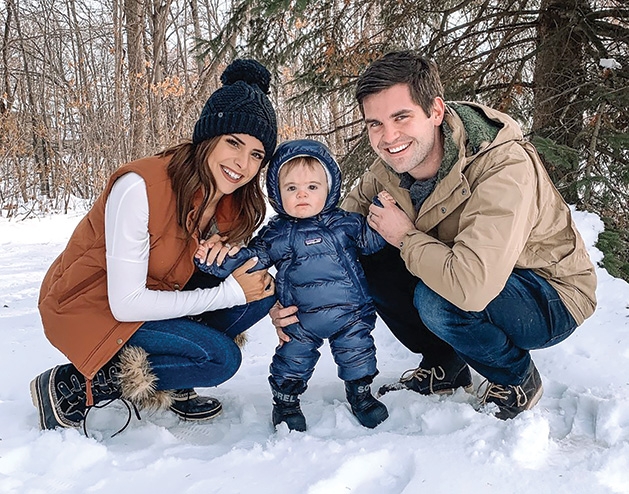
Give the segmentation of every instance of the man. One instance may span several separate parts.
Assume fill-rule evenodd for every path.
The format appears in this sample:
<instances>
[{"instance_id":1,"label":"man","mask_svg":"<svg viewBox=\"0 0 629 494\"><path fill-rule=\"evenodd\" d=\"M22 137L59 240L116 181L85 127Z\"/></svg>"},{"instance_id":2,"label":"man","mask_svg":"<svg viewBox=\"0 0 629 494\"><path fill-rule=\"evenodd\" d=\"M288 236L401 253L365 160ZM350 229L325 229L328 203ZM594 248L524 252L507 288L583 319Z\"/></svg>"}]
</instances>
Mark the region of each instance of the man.
<instances>
[{"instance_id":1,"label":"man","mask_svg":"<svg viewBox=\"0 0 629 494\"><path fill-rule=\"evenodd\" d=\"M536 405L542 394L542 381L528 351L553 345L568 337L595 309L596 274L568 208L550 180L532 145L524 140L517 123L505 114L474 103L445 103L437 68L433 63L409 51L389 53L371 64L358 79L356 96L365 121L370 142L378 157L343 203L345 209L368 215L368 222L391 244L379 253L362 260L378 312L395 336L412 351L423 355L419 368L404 374L395 388L407 388L422 394L451 393L459 387L471 389L470 366L489 381L480 402L498 405L497 418L509 419ZM277 328L292 323L296 308L276 308L270 312ZM372 199L378 194L395 200L376 205Z\"/></svg>"}]
</instances>

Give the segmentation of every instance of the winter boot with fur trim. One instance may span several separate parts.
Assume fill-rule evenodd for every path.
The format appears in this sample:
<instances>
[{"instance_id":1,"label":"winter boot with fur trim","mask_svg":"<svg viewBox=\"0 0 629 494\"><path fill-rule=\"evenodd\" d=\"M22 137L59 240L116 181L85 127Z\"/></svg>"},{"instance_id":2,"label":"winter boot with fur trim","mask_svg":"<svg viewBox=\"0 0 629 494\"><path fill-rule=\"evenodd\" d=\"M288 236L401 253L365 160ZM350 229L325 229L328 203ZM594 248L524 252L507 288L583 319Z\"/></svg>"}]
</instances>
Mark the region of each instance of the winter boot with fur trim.
<instances>
[{"instance_id":1,"label":"winter boot with fur trim","mask_svg":"<svg viewBox=\"0 0 629 494\"><path fill-rule=\"evenodd\" d=\"M156 387L158 379L151 368L146 351L140 347L128 346L121 353L120 381L122 390L122 397L135 404L140 408L159 409L169 409L183 419L190 421L202 421L210 419L220 414L222 410L222 404L217 400L210 397L199 396L192 388L178 390L156 391Z\"/></svg>"},{"instance_id":2,"label":"winter boot with fur trim","mask_svg":"<svg viewBox=\"0 0 629 494\"><path fill-rule=\"evenodd\" d=\"M388 411L385 405L372 396L370 385L373 379L369 376L361 379L345 382L346 395L351 407L352 412L363 426L369 428L374 428L379 424L388 418Z\"/></svg>"},{"instance_id":3,"label":"winter boot with fur trim","mask_svg":"<svg viewBox=\"0 0 629 494\"><path fill-rule=\"evenodd\" d=\"M91 383L94 405L117 399L125 400L141 409L169 409L184 419L194 421L206 420L216 416L222 411L222 404L213 398L199 396L193 389L170 391L156 390L157 378L151 368L146 351L140 347L126 346L115 357L96 373ZM64 364L48 370L35 378L30 385L33 404L38 410L41 429L53 429L58 427L77 428L83 423L88 411L87 401L86 378L71 364Z\"/></svg>"},{"instance_id":4,"label":"winter boot with fur trim","mask_svg":"<svg viewBox=\"0 0 629 494\"><path fill-rule=\"evenodd\" d=\"M156 390L158 379L152 369L148 358L148 354L143 348L135 346L125 346L118 354L120 361L118 367L118 377L123 399L127 400L135 405L140 409L162 410L167 409L172 405L173 401L172 392L167 390Z\"/></svg>"},{"instance_id":5,"label":"winter boot with fur trim","mask_svg":"<svg viewBox=\"0 0 629 494\"><path fill-rule=\"evenodd\" d=\"M95 405L108 401L122 398L142 408L169 408L173 401L169 392L155 390L156 377L151 371L145 350L135 347L125 347L109 362L98 371L91 382L91 393ZM84 421L88 410L87 399L86 378L71 364L63 364L48 370L36 377L30 384L31 395L34 406L38 409L40 428L45 429L53 429L59 427L73 428L80 427Z\"/></svg>"},{"instance_id":6,"label":"winter boot with fur trim","mask_svg":"<svg viewBox=\"0 0 629 494\"><path fill-rule=\"evenodd\" d=\"M87 410L86 403L86 379L71 363L54 367L37 376L30 384L31 395L34 406L38 409L40 429L54 429L58 427L80 427L85 418ZM118 383L116 362L111 361L98 371L92 383L92 393L95 404L108 400L117 399L121 397L120 387Z\"/></svg>"}]
</instances>

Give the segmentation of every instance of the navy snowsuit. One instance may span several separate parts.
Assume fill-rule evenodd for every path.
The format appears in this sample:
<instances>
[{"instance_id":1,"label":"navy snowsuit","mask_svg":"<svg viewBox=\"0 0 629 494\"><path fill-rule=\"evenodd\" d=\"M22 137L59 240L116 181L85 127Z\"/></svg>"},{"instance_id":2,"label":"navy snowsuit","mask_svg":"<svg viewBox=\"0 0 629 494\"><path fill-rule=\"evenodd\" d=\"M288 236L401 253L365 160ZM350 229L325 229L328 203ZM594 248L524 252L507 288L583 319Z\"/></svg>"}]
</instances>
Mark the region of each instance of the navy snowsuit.
<instances>
[{"instance_id":1,"label":"navy snowsuit","mask_svg":"<svg viewBox=\"0 0 629 494\"><path fill-rule=\"evenodd\" d=\"M277 213L250 243L233 257L228 257L221 266L204 264L195 259L199 269L219 277L225 277L251 257L257 256L259 261L254 270L276 266L276 294L283 307L297 305L299 322L283 329L292 339L277 349L271 364L271 386L284 393L299 394L304 391L320 354L318 350L327 337L341 379L347 381L377 375L374 340L371 335L376 317L364 274L358 259L359 254L369 255L385 247L386 241L370 227L362 215L344 211L336 207L340 197L341 173L337 163L323 144L310 140L296 140L282 143L271 160L267 174L267 192L271 203ZM314 217L299 219L288 216L283 209L278 180L280 167L288 161L299 156L315 157L327 171L329 190L325 205L321 213Z\"/></svg>"}]
</instances>

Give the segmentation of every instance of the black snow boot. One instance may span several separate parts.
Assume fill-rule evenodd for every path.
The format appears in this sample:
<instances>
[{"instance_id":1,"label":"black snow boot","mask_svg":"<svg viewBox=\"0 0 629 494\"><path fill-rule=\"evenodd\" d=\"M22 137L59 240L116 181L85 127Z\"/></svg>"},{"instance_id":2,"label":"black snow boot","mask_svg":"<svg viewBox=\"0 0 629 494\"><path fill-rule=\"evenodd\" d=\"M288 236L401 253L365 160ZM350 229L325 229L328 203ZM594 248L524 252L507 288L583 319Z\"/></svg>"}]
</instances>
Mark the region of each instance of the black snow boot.
<instances>
[{"instance_id":1,"label":"black snow boot","mask_svg":"<svg viewBox=\"0 0 629 494\"><path fill-rule=\"evenodd\" d=\"M126 346L97 372L91 382L91 392L94 406L118 399L131 403L134 407L137 416L137 408L146 409L168 409L173 403L173 392L154 389L158 379L151 370L147 354L141 347ZM73 428L81 427L89 410L87 403L88 399L87 380L72 364L64 364L45 371L34 379L30 385L31 395L34 406L38 409L41 429L54 429L58 427Z\"/></svg>"},{"instance_id":2,"label":"black snow boot","mask_svg":"<svg viewBox=\"0 0 629 494\"><path fill-rule=\"evenodd\" d=\"M193 388L171 391L172 403L169 409L181 418L188 421L203 421L211 419L219 415L222 411L222 404L215 398L198 395Z\"/></svg>"},{"instance_id":3,"label":"black snow boot","mask_svg":"<svg viewBox=\"0 0 629 494\"><path fill-rule=\"evenodd\" d=\"M374 428L379 424L388 418L388 411L385 405L372 396L370 385L373 379L370 375L361 379L345 382L346 395L351 407L352 412L363 426L369 428Z\"/></svg>"},{"instance_id":4,"label":"black snow boot","mask_svg":"<svg viewBox=\"0 0 629 494\"><path fill-rule=\"evenodd\" d=\"M30 387L32 400L39 413L39 421L41 429L54 429L58 427L73 428L80 427L86 416L87 409L86 378L71 364L63 364L48 370L38 376L31 382ZM118 399L122 396L118 379L117 360L113 359L97 372L92 382L92 394L95 404L108 400Z\"/></svg>"},{"instance_id":5,"label":"black snow boot","mask_svg":"<svg viewBox=\"0 0 629 494\"><path fill-rule=\"evenodd\" d=\"M439 394L453 394L460 387L464 388L466 392L472 392L472 380L470 371L468 365L458 357L448 362L444 362L438 365L432 365L424 358L418 367L404 372L398 383L382 386L378 392L380 396L389 391L399 389L408 389L424 395Z\"/></svg>"},{"instance_id":6,"label":"black snow boot","mask_svg":"<svg viewBox=\"0 0 629 494\"><path fill-rule=\"evenodd\" d=\"M303 381L295 380L287 380L280 386L276 384L272 377L269 377L273 398L272 423L276 427L283 422L287 424L289 431L294 431L303 432L307 429L305 417L300 407L299 395L307 388Z\"/></svg>"}]
</instances>

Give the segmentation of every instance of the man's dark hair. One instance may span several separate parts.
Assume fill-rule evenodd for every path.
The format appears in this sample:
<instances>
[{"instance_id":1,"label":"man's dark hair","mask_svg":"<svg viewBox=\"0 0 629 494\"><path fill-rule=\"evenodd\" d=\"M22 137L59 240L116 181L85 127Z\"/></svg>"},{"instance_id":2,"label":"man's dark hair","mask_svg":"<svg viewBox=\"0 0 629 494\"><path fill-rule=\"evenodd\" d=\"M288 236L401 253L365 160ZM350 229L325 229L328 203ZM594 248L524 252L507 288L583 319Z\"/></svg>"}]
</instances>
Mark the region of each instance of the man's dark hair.
<instances>
[{"instance_id":1,"label":"man's dark hair","mask_svg":"<svg viewBox=\"0 0 629 494\"><path fill-rule=\"evenodd\" d=\"M438 96L443 98L443 89L436 64L412 51L408 50L388 53L371 63L363 73L358 78L355 96L364 115L363 102L367 96L380 92L397 84L405 84L409 86L412 100L422 108L427 115L431 114L434 99Z\"/></svg>"}]
</instances>

